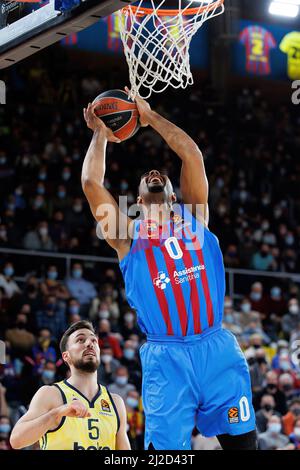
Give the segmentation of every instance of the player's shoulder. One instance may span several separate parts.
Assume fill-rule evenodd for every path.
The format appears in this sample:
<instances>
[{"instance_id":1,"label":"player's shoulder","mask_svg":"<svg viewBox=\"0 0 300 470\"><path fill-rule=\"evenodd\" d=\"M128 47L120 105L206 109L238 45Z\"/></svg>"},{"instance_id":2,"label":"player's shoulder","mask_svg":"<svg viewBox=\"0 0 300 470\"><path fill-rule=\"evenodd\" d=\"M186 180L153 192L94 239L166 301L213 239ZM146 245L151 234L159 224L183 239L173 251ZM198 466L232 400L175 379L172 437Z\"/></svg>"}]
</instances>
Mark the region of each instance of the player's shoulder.
<instances>
[{"instance_id":1,"label":"player's shoulder","mask_svg":"<svg viewBox=\"0 0 300 470\"><path fill-rule=\"evenodd\" d=\"M41 401L46 402L50 404L56 405L60 405L62 401L62 396L59 387L54 384L52 385L45 385L39 388L35 395L35 399Z\"/></svg>"},{"instance_id":2,"label":"player's shoulder","mask_svg":"<svg viewBox=\"0 0 300 470\"><path fill-rule=\"evenodd\" d=\"M111 393L111 397L116 407L119 414L121 413L122 414L126 408L125 409L125 404L123 398L119 395L115 393Z\"/></svg>"}]
</instances>

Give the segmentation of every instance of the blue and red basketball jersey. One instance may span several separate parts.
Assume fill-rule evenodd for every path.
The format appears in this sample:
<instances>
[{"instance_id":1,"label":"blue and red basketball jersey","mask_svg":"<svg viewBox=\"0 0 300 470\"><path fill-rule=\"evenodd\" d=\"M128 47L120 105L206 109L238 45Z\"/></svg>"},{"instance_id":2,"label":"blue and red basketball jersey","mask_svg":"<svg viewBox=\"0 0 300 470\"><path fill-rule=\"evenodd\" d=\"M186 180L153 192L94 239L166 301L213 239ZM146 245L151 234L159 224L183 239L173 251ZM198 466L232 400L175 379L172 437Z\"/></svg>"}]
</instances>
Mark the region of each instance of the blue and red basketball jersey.
<instances>
[{"instance_id":1,"label":"blue and red basketball jersey","mask_svg":"<svg viewBox=\"0 0 300 470\"><path fill-rule=\"evenodd\" d=\"M136 310L138 323L144 333L155 335L171 335L179 337L200 334L212 327L220 326L222 322L223 308L225 289L225 277L222 253L220 249L218 239L195 218L186 208L183 213L183 217L176 215L162 227L158 227L155 222L147 221L135 221L134 237L130 251L120 263L120 267L124 278L127 299L131 307Z\"/></svg>"},{"instance_id":2,"label":"blue and red basketball jersey","mask_svg":"<svg viewBox=\"0 0 300 470\"><path fill-rule=\"evenodd\" d=\"M240 42L246 46L246 68L248 72L260 75L267 75L271 73L270 58L270 50L276 47L276 42L273 36L270 32L258 25L246 27L240 34Z\"/></svg>"}]
</instances>

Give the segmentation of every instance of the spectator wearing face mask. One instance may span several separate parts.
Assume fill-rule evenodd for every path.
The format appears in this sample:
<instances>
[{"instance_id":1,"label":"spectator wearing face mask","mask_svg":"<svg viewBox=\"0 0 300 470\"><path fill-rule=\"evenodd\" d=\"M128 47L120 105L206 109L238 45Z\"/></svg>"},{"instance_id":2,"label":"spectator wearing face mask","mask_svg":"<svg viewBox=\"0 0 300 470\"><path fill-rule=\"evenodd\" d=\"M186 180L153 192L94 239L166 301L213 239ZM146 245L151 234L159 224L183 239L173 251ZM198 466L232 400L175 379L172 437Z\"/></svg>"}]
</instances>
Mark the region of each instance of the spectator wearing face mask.
<instances>
[{"instance_id":1,"label":"spectator wearing face mask","mask_svg":"<svg viewBox=\"0 0 300 470\"><path fill-rule=\"evenodd\" d=\"M46 361L56 362L57 358L56 350L51 344L51 332L48 328L44 328L39 331L37 340L36 344L32 347L32 357L35 363L35 368L38 372Z\"/></svg>"},{"instance_id":2,"label":"spectator wearing face mask","mask_svg":"<svg viewBox=\"0 0 300 470\"><path fill-rule=\"evenodd\" d=\"M113 357L113 349L109 346L105 346L101 349L100 364L98 371L98 381L106 386L112 382L112 377L115 375L116 371L120 366L120 362Z\"/></svg>"},{"instance_id":3,"label":"spectator wearing face mask","mask_svg":"<svg viewBox=\"0 0 300 470\"><path fill-rule=\"evenodd\" d=\"M260 250L255 253L254 254L252 258L251 265L251 266L254 270L267 271L271 269L273 265L274 261L269 245L265 244L261 244Z\"/></svg>"},{"instance_id":4,"label":"spectator wearing face mask","mask_svg":"<svg viewBox=\"0 0 300 470\"><path fill-rule=\"evenodd\" d=\"M135 450L139 449L143 447L144 433L144 416L142 412L139 408L140 401L140 397L139 393L135 390L128 391L127 397L125 402L127 414L128 431L128 435L131 445L131 449Z\"/></svg>"},{"instance_id":5,"label":"spectator wearing face mask","mask_svg":"<svg viewBox=\"0 0 300 470\"><path fill-rule=\"evenodd\" d=\"M285 372L279 376L279 380L278 382L279 388L284 394L286 398L287 402L289 401L300 394L300 390L297 391L294 386L294 379L291 374L292 373Z\"/></svg>"},{"instance_id":6,"label":"spectator wearing face mask","mask_svg":"<svg viewBox=\"0 0 300 470\"><path fill-rule=\"evenodd\" d=\"M72 234L73 233L78 236L82 233L83 235L83 227L89 226L88 225L87 213L84 209L83 202L81 198L77 197L73 199L72 206L66 210L66 219L65 217L66 224Z\"/></svg>"},{"instance_id":7,"label":"spectator wearing face mask","mask_svg":"<svg viewBox=\"0 0 300 470\"><path fill-rule=\"evenodd\" d=\"M300 398L295 398L293 399L292 399L289 405L289 410L282 420L283 422L283 428L286 435L288 435L292 433L295 426L295 423L298 418L300 418Z\"/></svg>"},{"instance_id":8,"label":"spectator wearing face mask","mask_svg":"<svg viewBox=\"0 0 300 470\"><path fill-rule=\"evenodd\" d=\"M5 415L0 415L0 441L5 442L6 444L7 449L4 449L4 444L2 449L7 450L11 449L9 442L9 437L12 429L9 417Z\"/></svg>"},{"instance_id":9,"label":"spectator wearing face mask","mask_svg":"<svg viewBox=\"0 0 300 470\"><path fill-rule=\"evenodd\" d=\"M135 386L132 384L127 382L129 381L129 376L127 368L123 366L120 366L116 371L114 380L112 384L110 384L108 388L111 393L114 393L120 395L122 399L123 397L124 402L126 402L126 398L128 394L129 391L135 390Z\"/></svg>"},{"instance_id":10,"label":"spectator wearing face mask","mask_svg":"<svg viewBox=\"0 0 300 470\"><path fill-rule=\"evenodd\" d=\"M19 313L16 318L14 326L6 331L5 339L9 342L14 351L16 355L23 355L30 352L35 342L35 338L33 334L28 329L28 319L26 315L22 313Z\"/></svg>"},{"instance_id":11,"label":"spectator wearing face mask","mask_svg":"<svg viewBox=\"0 0 300 470\"><path fill-rule=\"evenodd\" d=\"M66 318L64 309L58 304L55 296L49 296L45 298L44 308L36 313L36 324L38 329L46 328L53 332L51 333L55 339L59 339L62 334L66 328Z\"/></svg>"},{"instance_id":12,"label":"spectator wearing face mask","mask_svg":"<svg viewBox=\"0 0 300 470\"><path fill-rule=\"evenodd\" d=\"M251 358L248 362L250 366L250 373L252 390L253 394L262 391L265 379L265 376L268 370L268 363L266 358L266 354L263 348L260 348L255 351L255 357Z\"/></svg>"},{"instance_id":13,"label":"spectator wearing face mask","mask_svg":"<svg viewBox=\"0 0 300 470\"><path fill-rule=\"evenodd\" d=\"M272 369L278 369L279 371L279 359L282 352L286 352L288 353L289 344L288 341L280 339L277 343L277 345L276 354L273 356L271 364Z\"/></svg>"},{"instance_id":14,"label":"spectator wearing face mask","mask_svg":"<svg viewBox=\"0 0 300 470\"><path fill-rule=\"evenodd\" d=\"M70 298L68 303L67 310L67 311L69 322L74 322L74 318L80 319L76 321L78 321L81 319L80 312L80 304L77 299L73 298Z\"/></svg>"},{"instance_id":15,"label":"spectator wearing face mask","mask_svg":"<svg viewBox=\"0 0 300 470\"><path fill-rule=\"evenodd\" d=\"M13 296L21 294L21 291L14 279L14 267L12 263L11 262L7 262L4 266L2 274L0 274L0 286L4 291L4 295L10 300Z\"/></svg>"},{"instance_id":16,"label":"spectator wearing face mask","mask_svg":"<svg viewBox=\"0 0 300 470\"><path fill-rule=\"evenodd\" d=\"M87 317L90 304L95 297L97 296L97 292L94 286L90 281L86 280L83 276L83 271L81 263L74 263L72 270L72 274L70 278L66 282L66 286L72 297L76 298L79 302L81 306L81 310L80 312L83 317Z\"/></svg>"},{"instance_id":17,"label":"spectator wearing face mask","mask_svg":"<svg viewBox=\"0 0 300 470\"><path fill-rule=\"evenodd\" d=\"M131 383L133 383L139 390L141 383L141 364L140 364L136 349L135 349L133 341L128 340L124 342L123 356L120 361L122 365L124 365L128 370Z\"/></svg>"},{"instance_id":18,"label":"spectator wearing face mask","mask_svg":"<svg viewBox=\"0 0 300 470\"><path fill-rule=\"evenodd\" d=\"M268 303L269 311L277 317L282 318L282 317L286 311L287 306L282 294L282 289L278 286L273 286L270 290L270 296L268 300Z\"/></svg>"},{"instance_id":19,"label":"spectator wearing face mask","mask_svg":"<svg viewBox=\"0 0 300 470\"><path fill-rule=\"evenodd\" d=\"M300 418L295 419L295 423L293 431L289 436L290 442L292 442L294 445L296 450L300 450Z\"/></svg>"},{"instance_id":20,"label":"spectator wearing face mask","mask_svg":"<svg viewBox=\"0 0 300 470\"><path fill-rule=\"evenodd\" d=\"M43 300L39 287L39 282L37 278L33 275L29 275L26 279L22 292L19 298L20 305L29 304L33 313L35 311L42 306Z\"/></svg>"},{"instance_id":21,"label":"spectator wearing face mask","mask_svg":"<svg viewBox=\"0 0 300 470\"><path fill-rule=\"evenodd\" d=\"M102 350L104 346L109 346L112 348L113 354L116 359L121 359L122 355L122 351L119 340L116 335L111 333L111 326L109 321L105 319L103 319L99 321L98 326L98 333L100 350Z\"/></svg>"},{"instance_id":22,"label":"spectator wearing face mask","mask_svg":"<svg viewBox=\"0 0 300 470\"><path fill-rule=\"evenodd\" d=\"M129 339L130 335L134 334L135 335L141 335L141 331L138 326L137 327L135 313L129 310L129 311L125 312L124 316L123 317L123 324L120 331L125 340Z\"/></svg>"},{"instance_id":23,"label":"spectator wearing face mask","mask_svg":"<svg viewBox=\"0 0 300 470\"><path fill-rule=\"evenodd\" d=\"M55 251L56 247L49 234L48 225L47 221L43 220L37 224L35 230L29 231L25 236L23 240L23 248L30 250L36 250Z\"/></svg>"},{"instance_id":24,"label":"spectator wearing face mask","mask_svg":"<svg viewBox=\"0 0 300 470\"><path fill-rule=\"evenodd\" d=\"M55 363L51 361L47 361L44 366L43 370L41 371L39 387L38 388L45 385L50 385L55 382L56 372L56 367Z\"/></svg>"},{"instance_id":25,"label":"spectator wearing face mask","mask_svg":"<svg viewBox=\"0 0 300 470\"><path fill-rule=\"evenodd\" d=\"M249 345L247 349L244 352L246 358L249 363L249 360L251 364L251 358L255 359L257 350L263 348L263 336L259 333L253 333L255 334L247 335L243 335L242 337L247 340Z\"/></svg>"},{"instance_id":26,"label":"spectator wearing face mask","mask_svg":"<svg viewBox=\"0 0 300 470\"><path fill-rule=\"evenodd\" d=\"M249 300L251 304L251 309L260 313L262 313L266 314L268 311L268 306L266 297L263 292L263 286L261 282L256 282L251 286L251 290L249 296Z\"/></svg>"},{"instance_id":27,"label":"spectator wearing face mask","mask_svg":"<svg viewBox=\"0 0 300 470\"><path fill-rule=\"evenodd\" d=\"M299 302L297 299L293 298L289 300L288 305L288 313L283 316L282 321L282 329L285 334L287 339L289 339L292 332L297 328L299 323L300 323L300 315Z\"/></svg>"},{"instance_id":28,"label":"spectator wearing face mask","mask_svg":"<svg viewBox=\"0 0 300 470\"><path fill-rule=\"evenodd\" d=\"M242 329L239 323L239 319L238 316L234 310L233 305L232 299L228 296L225 296L224 303L224 311L223 322L223 326L234 334L236 335L240 335L242 333Z\"/></svg>"},{"instance_id":29,"label":"spectator wearing face mask","mask_svg":"<svg viewBox=\"0 0 300 470\"><path fill-rule=\"evenodd\" d=\"M67 301L70 297L70 295L67 288L63 284L57 280L59 275L56 265L50 265L47 270L46 278L44 280L41 284L40 288L43 295L46 296L54 295L58 300Z\"/></svg>"},{"instance_id":30,"label":"spectator wearing face mask","mask_svg":"<svg viewBox=\"0 0 300 470\"><path fill-rule=\"evenodd\" d=\"M262 391L253 395L253 405L256 411L259 409L260 402L263 395L268 394L272 395L274 397L275 405L275 410L282 415L282 416L286 414L288 409L285 394L279 389L278 384L278 376L275 371L268 371L266 374L266 382L264 387Z\"/></svg>"},{"instance_id":31,"label":"spectator wearing face mask","mask_svg":"<svg viewBox=\"0 0 300 470\"><path fill-rule=\"evenodd\" d=\"M236 313L238 316L238 320L240 325L242 329L245 329L251 321L256 320L260 320L260 313L252 309L252 306L250 300L246 297L244 297L241 302L239 309Z\"/></svg>"},{"instance_id":32,"label":"spectator wearing face mask","mask_svg":"<svg viewBox=\"0 0 300 470\"><path fill-rule=\"evenodd\" d=\"M266 394L262 396L260 404L260 408L256 413L256 422L258 433L263 433L267 431L267 427L269 419L275 414L279 417L282 417L279 413L275 411L275 401L273 396L268 394Z\"/></svg>"},{"instance_id":33,"label":"spectator wearing face mask","mask_svg":"<svg viewBox=\"0 0 300 470\"><path fill-rule=\"evenodd\" d=\"M290 444L289 438L281 432L282 428L281 421L280 417L276 416L277 415L272 415L268 420L266 432L262 433L258 435L258 446L259 450L289 450L294 449L294 446Z\"/></svg>"}]
</instances>

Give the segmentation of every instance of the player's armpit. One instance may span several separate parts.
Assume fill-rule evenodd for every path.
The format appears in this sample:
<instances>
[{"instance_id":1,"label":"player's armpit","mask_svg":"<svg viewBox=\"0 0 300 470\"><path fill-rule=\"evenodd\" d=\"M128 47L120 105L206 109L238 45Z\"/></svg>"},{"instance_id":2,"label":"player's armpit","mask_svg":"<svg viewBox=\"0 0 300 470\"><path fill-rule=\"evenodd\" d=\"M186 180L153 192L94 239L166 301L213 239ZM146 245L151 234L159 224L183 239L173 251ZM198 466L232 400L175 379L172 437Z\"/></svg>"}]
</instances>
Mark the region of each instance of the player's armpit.
<instances>
[{"instance_id":1,"label":"player's armpit","mask_svg":"<svg viewBox=\"0 0 300 470\"><path fill-rule=\"evenodd\" d=\"M119 415L120 421L120 425L119 430L116 437L116 450L131 450L131 448L129 440L127 434L127 414L125 405L123 400L119 395L113 394L112 395L113 399Z\"/></svg>"},{"instance_id":2,"label":"player's armpit","mask_svg":"<svg viewBox=\"0 0 300 470\"><path fill-rule=\"evenodd\" d=\"M13 448L18 449L32 445L42 437L48 430L53 429L58 425L57 418L55 410L63 404L61 395L58 389L52 386L43 386L37 391L32 400L29 409L26 414L21 417L14 427L10 437L10 442Z\"/></svg>"}]
</instances>

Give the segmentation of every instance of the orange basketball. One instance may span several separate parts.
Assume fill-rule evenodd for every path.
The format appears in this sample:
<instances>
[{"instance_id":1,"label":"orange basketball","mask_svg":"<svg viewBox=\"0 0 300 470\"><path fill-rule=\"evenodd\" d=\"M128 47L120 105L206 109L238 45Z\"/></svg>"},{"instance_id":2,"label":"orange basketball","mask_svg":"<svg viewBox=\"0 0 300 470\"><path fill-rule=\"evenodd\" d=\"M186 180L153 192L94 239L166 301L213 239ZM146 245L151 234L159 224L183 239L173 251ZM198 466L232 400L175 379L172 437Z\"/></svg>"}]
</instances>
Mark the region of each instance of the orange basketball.
<instances>
[{"instance_id":1,"label":"orange basketball","mask_svg":"<svg viewBox=\"0 0 300 470\"><path fill-rule=\"evenodd\" d=\"M97 103L95 110L96 115L113 131L114 135L122 141L126 140L133 136L137 132L140 127L139 120L139 115L136 103L129 98L126 92L116 89L118 90L111 90L98 95L93 102L93 104Z\"/></svg>"}]
</instances>

